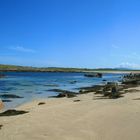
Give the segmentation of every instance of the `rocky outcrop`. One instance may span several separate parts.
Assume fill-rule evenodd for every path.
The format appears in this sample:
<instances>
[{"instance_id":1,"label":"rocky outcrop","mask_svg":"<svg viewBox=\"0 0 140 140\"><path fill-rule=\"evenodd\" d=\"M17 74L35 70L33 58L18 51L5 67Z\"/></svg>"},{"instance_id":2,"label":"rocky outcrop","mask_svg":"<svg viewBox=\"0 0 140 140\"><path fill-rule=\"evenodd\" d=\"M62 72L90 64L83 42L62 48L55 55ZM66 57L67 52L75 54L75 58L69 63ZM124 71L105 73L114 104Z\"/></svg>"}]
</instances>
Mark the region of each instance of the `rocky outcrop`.
<instances>
[{"instance_id":1,"label":"rocky outcrop","mask_svg":"<svg viewBox=\"0 0 140 140\"><path fill-rule=\"evenodd\" d=\"M88 77L93 77L102 78L102 73L87 73L83 76Z\"/></svg>"},{"instance_id":2,"label":"rocky outcrop","mask_svg":"<svg viewBox=\"0 0 140 140\"><path fill-rule=\"evenodd\" d=\"M80 88L79 94L83 94L87 93L92 92L96 95L97 94L101 95L101 99L103 97L111 99L114 99L119 98L124 96L120 95L124 93L124 89L128 88L127 87L126 85L118 85L118 83L114 82L107 82L107 84L103 85L97 85L90 87Z\"/></svg>"},{"instance_id":3,"label":"rocky outcrop","mask_svg":"<svg viewBox=\"0 0 140 140\"><path fill-rule=\"evenodd\" d=\"M125 84L132 84L133 85L140 84L140 74L138 73L132 73L125 75L123 78L122 83Z\"/></svg>"},{"instance_id":4,"label":"rocky outcrop","mask_svg":"<svg viewBox=\"0 0 140 140\"><path fill-rule=\"evenodd\" d=\"M46 103L44 102L39 102L38 105L44 105Z\"/></svg>"},{"instance_id":5,"label":"rocky outcrop","mask_svg":"<svg viewBox=\"0 0 140 140\"><path fill-rule=\"evenodd\" d=\"M65 97L69 98L76 97L76 93L77 95L78 93L70 91L58 89L50 89L52 90L47 90L49 91L58 92L59 94L55 96L52 97L60 98Z\"/></svg>"},{"instance_id":6,"label":"rocky outcrop","mask_svg":"<svg viewBox=\"0 0 140 140\"><path fill-rule=\"evenodd\" d=\"M0 125L0 130L3 126L4 125Z\"/></svg>"}]
</instances>

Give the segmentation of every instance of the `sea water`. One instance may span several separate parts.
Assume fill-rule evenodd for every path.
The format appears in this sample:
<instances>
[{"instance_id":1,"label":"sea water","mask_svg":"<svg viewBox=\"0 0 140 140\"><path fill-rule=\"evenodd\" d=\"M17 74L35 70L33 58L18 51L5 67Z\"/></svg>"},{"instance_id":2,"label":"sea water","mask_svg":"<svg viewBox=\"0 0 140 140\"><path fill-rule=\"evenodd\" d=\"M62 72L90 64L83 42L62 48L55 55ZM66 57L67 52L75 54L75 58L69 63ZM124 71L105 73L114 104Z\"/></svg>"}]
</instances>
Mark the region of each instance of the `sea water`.
<instances>
[{"instance_id":1,"label":"sea water","mask_svg":"<svg viewBox=\"0 0 140 140\"><path fill-rule=\"evenodd\" d=\"M49 90L54 89L60 89L78 92L78 88L101 84L104 84L103 79L107 80L108 82L117 81L121 80L122 76L122 74L103 74L103 78L98 78L94 77L94 78L85 77L83 73L73 73L55 72L7 72L5 73L6 77L2 78L0 78L0 95L7 94L12 94L17 95L22 97L24 98L0 98L2 99L9 100L9 102L5 102L5 108L8 109L14 108L22 104L36 99L47 98L51 96L57 95L59 93L49 91Z\"/></svg>"}]
</instances>

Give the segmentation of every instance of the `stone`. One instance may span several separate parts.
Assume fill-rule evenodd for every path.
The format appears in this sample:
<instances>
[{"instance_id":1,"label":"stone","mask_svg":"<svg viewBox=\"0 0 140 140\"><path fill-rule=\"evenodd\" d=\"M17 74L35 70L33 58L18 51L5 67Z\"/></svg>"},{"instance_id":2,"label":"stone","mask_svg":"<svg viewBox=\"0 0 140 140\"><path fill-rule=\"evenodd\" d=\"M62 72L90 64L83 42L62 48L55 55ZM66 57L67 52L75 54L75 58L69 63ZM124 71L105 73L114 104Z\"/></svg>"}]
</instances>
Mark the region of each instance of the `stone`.
<instances>
[{"instance_id":1,"label":"stone","mask_svg":"<svg viewBox=\"0 0 140 140\"><path fill-rule=\"evenodd\" d=\"M46 102L42 102L38 103L38 105L44 105L45 103Z\"/></svg>"},{"instance_id":2,"label":"stone","mask_svg":"<svg viewBox=\"0 0 140 140\"><path fill-rule=\"evenodd\" d=\"M77 95L78 93L66 90L56 89L52 89L47 91L59 92L60 93L56 96L52 96L58 98L65 97L69 98L76 97L76 93Z\"/></svg>"},{"instance_id":3,"label":"stone","mask_svg":"<svg viewBox=\"0 0 140 140\"><path fill-rule=\"evenodd\" d=\"M0 113L0 116L12 116L24 114L29 112L28 111L16 110L12 109L14 110L11 109L9 110L8 110L4 112Z\"/></svg>"},{"instance_id":4,"label":"stone","mask_svg":"<svg viewBox=\"0 0 140 140\"><path fill-rule=\"evenodd\" d=\"M74 100L74 102L80 102L82 100Z\"/></svg>"},{"instance_id":5,"label":"stone","mask_svg":"<svg viewBox=\"0 0 140 140\"><path fill-rule=\"evenodd\" d=\"M4 125L0 125L0 130L3 126Z\"/></svg>"},{"instance_id":6,"label":"stone","mask_svg":"<svg viewBox=\"0 0 140 140\"><path fill-rule=\"evenodd\" d=\"M5 98L24 98L22 97L17 95L11 94L4 94L0 95L0 97Z\"/></svg>"},{"instance_id":7,"label":"stone","mask_svg":"<svg viewBox=\"0 0 140 140\"><path fill-rule=\"evenodd\" d=\"M83 75L86 77L93 77L102 78L102 73L87 73Z\"/></svg>"}]
</instances>

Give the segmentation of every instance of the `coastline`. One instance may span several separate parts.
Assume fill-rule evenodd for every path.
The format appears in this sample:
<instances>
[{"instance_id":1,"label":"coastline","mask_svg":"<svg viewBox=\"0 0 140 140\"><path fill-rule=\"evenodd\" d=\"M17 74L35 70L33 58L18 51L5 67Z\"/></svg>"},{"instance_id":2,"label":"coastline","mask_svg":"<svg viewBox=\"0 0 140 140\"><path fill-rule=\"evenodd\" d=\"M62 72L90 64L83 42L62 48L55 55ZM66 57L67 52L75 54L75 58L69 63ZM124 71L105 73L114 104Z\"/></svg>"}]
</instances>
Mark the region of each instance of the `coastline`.
<instances>
[{"instance_id":1,"label":"coastline","mask_svg":"<svg viewBox=\"0 0 140 140\"><path fill-rule=\"evenodd\" d=\"M120 73L132 73L130 72L136 73L140 73L140 70L125 69L117 68L98 68L94 69L88 68L78 68L62 67L38 67L26 66L10 65L6 65L0 64L0 72L63 72L70 73L68 72L73 73L73 72L76 73L93 73L91 72L95 73L93 72L97 73L95 72L102 73L117 73L115 74Z\"/></svg>"},{"instance_id":2,"label":"coastline","mask_svg":"<svg viewBox=\"0 0 140 140\"><path fill-rule=\"evenodd\" d=\"M94 95L91 91L91 93L79 95L73 98L58 98L60 99L53 98L41 100L37 100L27 103L16 108L16 109L29 111L29 113L21 115L9 117L0 117L0 122L3 126L0 131L0 135L1 139L8 140L21 140L25 139L30 140L47 140L45 139L53 140L59 140L57 139L66 140L109 140L113 140L111 139L118 140L122 139L125 140L133 140L131 139L139 140L140 135L139 132L140 128L139 124L140 122L139 118L140 114L140 102L139 100L140 96L138 92L129 93L125 94L123 98L113 99L98 99L98 95ZM140 90L140 87L130 88ZM42 105L37 105L41 102L46 103Z\"/></svg>"}]
</instances>

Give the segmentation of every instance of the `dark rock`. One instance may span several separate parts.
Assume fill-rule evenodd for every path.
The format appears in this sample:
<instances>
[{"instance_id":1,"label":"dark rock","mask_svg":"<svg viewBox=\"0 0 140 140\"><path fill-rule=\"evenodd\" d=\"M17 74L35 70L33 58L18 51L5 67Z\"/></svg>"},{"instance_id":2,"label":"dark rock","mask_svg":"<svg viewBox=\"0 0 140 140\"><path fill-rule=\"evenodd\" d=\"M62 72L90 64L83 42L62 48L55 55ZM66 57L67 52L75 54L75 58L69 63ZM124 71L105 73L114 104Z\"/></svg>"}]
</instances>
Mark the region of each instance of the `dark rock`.
<instances>
[{"instance_id":1,"label":"dark rock","mask_svg":"<svg viewBox=\"0 0 140 140\"><path fill-rule=\"evenodd\" d=\"M16 110L7 110L7 111L0 113L0 116L12 116L24 114L29 112L28 111Z\"/></svg>"},{"instance_id":2,"label":"dark rock","mask_svg":"<svg viewBox=\"0 0 140 140\"><path fill-rule=\"evenodd\" d=\"M117 86L113 86L111 89L111 94L108 96L111 98L117 98L121 95L120 94L118 91Z\"/></svg>"},{"instance_id":3,"label":"dark rock","mask_svg":"<svg viewBox=\"0 0 140 140\"><path fill-rule=\"evenodd\" d=\"M74 93L68 92L70 93L66 92L68 93L60 93L55 97L60 98L64 97L71 98L76 97L76 94Z\"/></svg>"},{"instance_id":4,"label":"dark rock","mask_svg":"<svg viewBox=\"0 0 140 140\"><path fill-rule=\"evenodd\" d=\"M0 125L0 130L3 126L4 125Z\"/></svg>"},{"instance_id":5,"label":"dark rock","mask_svg":"<svg viewBox=\"0 0 140 140\"><path fill-rule=\"evenodd\" d=\"M74 102L78 102L82 100L80 100L74 100Z\"/></svg>"},{"instance_id":6,"label":"dark rock","mask_svg":"<svg viewBox=\"0 0 140 140\"><path fill-rule=\"evenodd\" d=\"M117 84L116 82L107 82L107 85L111 85L109 86L113 85L113 86Z\"/></svg>"},{"instance_id":7,"label":"dark rock","mask_svg":"<svg viewBox=\"0 0 140 140\"><path fill-rule=\"evenodd\" d=\"M12 100L2 100L2 102L12 102Z\"/></svg>"},{"instance_id":8,"label":"dark rock","mask_svg":"<svg viewBox=\"0 0 140 140\"><path fill-rule=\"evenodd\" d=\"M133 85L139 84L139 80L126 80L128 81L123 81L122 84L130 84L128 85L133 84L131 85L135 84Z\"/></svg>"},{"instance_id":9,"label":"dark rock","mask_svg":"<svg viewBox=\"0 0 140 140\"><path fill-rule=\"evenodd\" d=\"M122 87L118 87L120 86L116 83L114 82L109 82L105 85L103 85L105 86L101 89L95 92L97 93L94 94L99 94L104 95L102 96L107 98L108 97L110 99L116 99L122 97L124 97L120 95L124 93L119 91L122 91Z\"/></svg>"},{"instance_id":10,"label":"dark rock","mask_svg":"<svg viewBox=\"0 0 140 140\"><path fill-rule=\"evenodd\" d=\"M140 74L138 73L132 74L134 73L129 73L131 74L124 75L122 82L124 84L135 84L133 85L137 84L140 84Z\"/></svg>"},{"instance_id":11,"label":"dark rock","mask_svg":"<svg viewBox=\"0 0 140 140\"><path fill-rule=\"evenodd\" d=\"M1 95L0 96L2 98L24 98L22 97L17 95L11 94L3 94Z\"/></svg>"},{"instance_id":12,"label":"dark rock","mask_svg":"<svg viewBox=\"0 0 140 140\"><path fill-rule=\"evenodd\" d=\"M46 102L42 102L38 103L38 105L44 105L45 103Z\"/></svg>"},{"instance_id":13,"label":"dark rock","mask_svg":"<svg viewBox=\"0 0 140 140\"><path fill-rule=\"evenodd\" d=\"M66 94L62 93L60 93L55 97L59 98L66 97Z\"/></svg>"},{"instance_id":14,"label":"dark rock","mask_svg":"<svg viewBox=\"0 0 140 140\"><path fill-rule=\"evenodd\" d=\"M93 77L102 78L102 73L87 73L83 76L88 77Z\"/></svg>"},{"instance_id":15,"label":"dark rock","mask_svg":"<svg viewBox=\"0 0 140 140\"><path fill-rule=\"evenodd\" d=\"M102 81L108 81L104 79L103 79Z\"/></svg>"},{"instance_id":16,"label":"dark rock","mask_svg":"<svg viewBox=\"0 0 140 140\"><path fill-rule=\"evenodd\" d=\"M76 97L76 93L77 95L78 93L70 91L58 89L52 89L47 91L59 92L60 93L56 96L52 96L56 98L67 97L69 98Z\"/></svg>"}]
</instances>

